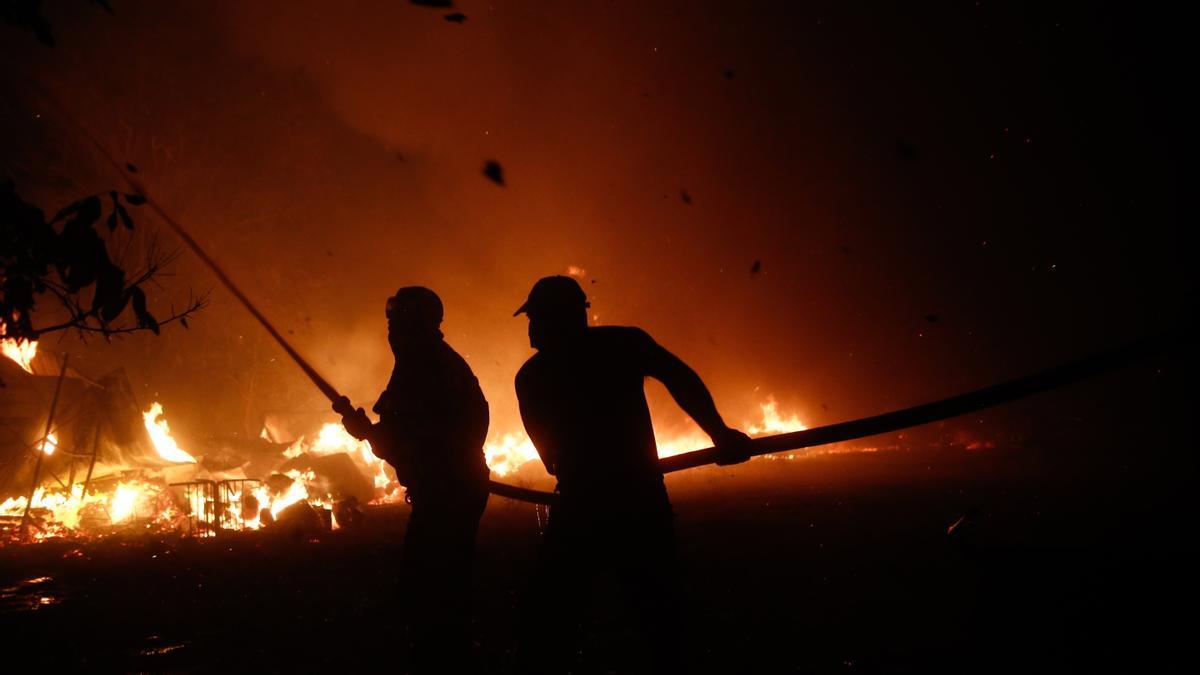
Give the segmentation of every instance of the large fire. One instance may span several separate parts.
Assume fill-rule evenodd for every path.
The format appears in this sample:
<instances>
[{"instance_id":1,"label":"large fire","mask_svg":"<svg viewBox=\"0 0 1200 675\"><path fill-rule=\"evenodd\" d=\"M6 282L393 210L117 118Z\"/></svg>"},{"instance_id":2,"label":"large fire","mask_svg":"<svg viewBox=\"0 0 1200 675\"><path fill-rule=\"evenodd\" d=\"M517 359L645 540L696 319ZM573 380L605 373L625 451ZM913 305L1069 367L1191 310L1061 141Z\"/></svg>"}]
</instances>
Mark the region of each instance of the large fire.
<instances>
[{"instance_id":1,"label":"large fire","mask_svg":"<svg viewBox=\"0 0 1200 675\"><path fill-rule=\"evenodd\" d=\"M351 501L379 504L403 501L404 493L389 466L373 454L369 443L352 438L339 423L325 423L312 435L301 436L289 444L279 444L265 428L259 439L266 452L276 453L277 468L266 475L246 475L239 469L216 470L206 466L204 456L185 451L173 436L162 405L156 401L142 414L144 428L159 458L170 464L165 468L117 467L116 473L96 477L87 489L79 482L57 489L46 484L37 487L29 504L23 495L0 502L0 520L32 522L32 538L97 535L133 527L160 530L187 530L200 536L211 536L224 529L262 529L287 517L293 506L303 503L307 513L325 513L328 526L340 527L338 506L347 498L313 467L325 460L348 462L365 480L371 499ZM496 431L483 448L487 463L495 477L537 476L539 469L528 475L523 467L539 458L529 438L522 431ZM774 397L760 403L761 420L742 426L751 435L782 433L806 428L795 414L782 414ZM657 436L660 457L665 457L707 447L712 441L694 425L690 430ZM29 372L38 343L3 339L4 354ZM47 458L60 448L58 429L38 444Z\"/></svg>"},{"instance_id":2,"label":"large fire","mask_svg":"<svg viewBox=\"0 0 1200 675\"><path fill-rule=\"evenodd\" d=\"M163 476L144 475L141 479L109 481L85 494L81 483L65 491L40 486L34 494L29 511L38 515L35 539L101 533L122 525L195 530L197 520L207 523L196 533L206 537L226 528L219 523L237 523L233 529L259 529L279 520L291 506L303 502L316 511L329 511L332 528L341 526L336 513L337 500L314 470L284 469L271 481L247 480L247 476L209 471L173 437L161 404L155 401L143 415L145 428L159 457L178 466L195 466L192 486L230 479L241 487L218 500L210 493L194 490L181 496ZM403 500L403 490L386 464L372 453L370 443L352 438L339 423L324 423L313 436L302 436L279 452L282 461L345 455L370 482L375 494L370 503L391 503ZM508 431L494 434L484 447L486 462L496 477L511 476L539 457L525 433ZM774 398L761 404L762 420L744 426L749 434L780 433L805 428L795 415L781 415ZM659 454L664 457L709 446L709 438L698 430L658 438ZM0 504L0 517L19 518L27 511L25 497L13 497ZM53 454L58 438L52 433L46 440L44 453ZM213 513L224 508L221 521Z\"/></svg>"}]
</instances>

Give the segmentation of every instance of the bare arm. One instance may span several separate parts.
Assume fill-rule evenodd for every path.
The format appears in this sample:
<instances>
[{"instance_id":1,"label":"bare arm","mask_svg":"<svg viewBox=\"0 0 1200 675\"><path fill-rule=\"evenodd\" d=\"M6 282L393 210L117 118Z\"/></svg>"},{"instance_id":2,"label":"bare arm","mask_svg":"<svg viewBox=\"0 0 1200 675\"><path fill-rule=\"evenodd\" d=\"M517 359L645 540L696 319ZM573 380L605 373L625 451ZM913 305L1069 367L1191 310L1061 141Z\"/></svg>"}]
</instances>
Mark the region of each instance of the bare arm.
<instances>
[{"instance_id":1,"label":"bare arm","mask_svg":"<svg viewBox=\"0 0 1200 675\"><path fill-rule=\"evenodd\" d=\"M718 464L731 464L749 459L748 448L749 437L742 432L727 425L719 414L712 396L707 387L696 372L679 358L646 336L647 345L647 373L662 382L678 405L709 435L716 447L725 449L724 457Z\"/></svg>"},{"instance_id":2,"label":"bare arm","mask_svg":"<svg viewBox=\"0 0 1200 675\"><path fill-rule=\"evenodd\" d=\"M656 343L649 350L649 374L663 383L677 404L714 440L728 428L719 413L709 390L696 372L680 359Z\"/></svg>"}]
</instances>

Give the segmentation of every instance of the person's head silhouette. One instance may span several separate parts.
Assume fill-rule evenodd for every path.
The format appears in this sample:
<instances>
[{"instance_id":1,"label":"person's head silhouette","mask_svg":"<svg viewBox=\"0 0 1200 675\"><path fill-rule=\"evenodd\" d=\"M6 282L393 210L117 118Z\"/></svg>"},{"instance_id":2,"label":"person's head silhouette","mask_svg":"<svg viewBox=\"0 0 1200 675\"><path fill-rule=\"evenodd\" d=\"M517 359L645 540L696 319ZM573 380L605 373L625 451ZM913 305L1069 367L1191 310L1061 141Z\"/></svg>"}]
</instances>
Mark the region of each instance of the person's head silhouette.
<instances>
[{"instance_id":1,"label":"person's head silhouette","mask_svg":"<svg viewBox=\"0 0 1200 675\"><path fill-rule=\"evenodd\" d=\"M429 288L418 286L407 286L399 289L396 294L388 299L386 307L386 315L388 323L388 340L394 352L407 346L441 339L440 324L443 318L443 306L439 297Z\"/></svg>"},{"instance_id":2,"label":"person's head silhouette","mask_svg":"<svg viewBox=\"0 0 1200 675\"><path fill-rule=\"evenodd\" d=\"M587 330L587 309L590 305L584 292L577 282L570 277L558 275L541 278L535 283L525 303L514 313L514 317L523 313L529 317L529 335L531 347L540 350L557 349L577 341Z\"/></svg>"}]
</instances>

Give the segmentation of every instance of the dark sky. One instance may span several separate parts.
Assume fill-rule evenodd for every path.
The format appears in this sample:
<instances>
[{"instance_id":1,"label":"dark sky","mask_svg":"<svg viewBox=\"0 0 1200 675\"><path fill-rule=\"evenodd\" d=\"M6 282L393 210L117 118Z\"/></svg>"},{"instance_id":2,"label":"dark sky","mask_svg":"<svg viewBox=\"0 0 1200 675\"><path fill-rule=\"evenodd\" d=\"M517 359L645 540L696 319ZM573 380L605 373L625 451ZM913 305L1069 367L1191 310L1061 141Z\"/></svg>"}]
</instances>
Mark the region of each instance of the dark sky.
<instances>
[{"instance_id":1,"label":"dark sky","mask_svg":"<svg viewBox=\"0 0 1200 675\"><path fill-rule=\"evenodd\" d=\"M536 277L582 267L599 323L640 325L699 370L734 424L749 420L768 394L812 425L878 412L1024 373L1161 328L1178 315L1194 289L1179 211L1183 119L1183 19L1132 7L1050 2L818 3L778 2L458 2L467 22L449 23L440 11L398 2L112 2L115 17L83 1L44 2L58 44L43 48L28 31L0 25L3 177L49 211L75 197L118 184L85 143L38 95L38 87L55 93L142 174L151 190L335 384L367 405L388 378L383 302L399 285L428 284L446 301L446 338L469 359L493 405L496 432L515 428L511 377L529 353L523 320L510 317ZM97 372L123 364L146 399L159 398L184 430L254 430L264 410L325 410L317 394L223 289L191 327L104 343L48 342ZM216 285L214 278L185 253L157 306ZM145 210L139 219L142 235L175 241ZM480 172L487 159L503 164L507 186L493 185Z\"/></svg>"}]
</instances>

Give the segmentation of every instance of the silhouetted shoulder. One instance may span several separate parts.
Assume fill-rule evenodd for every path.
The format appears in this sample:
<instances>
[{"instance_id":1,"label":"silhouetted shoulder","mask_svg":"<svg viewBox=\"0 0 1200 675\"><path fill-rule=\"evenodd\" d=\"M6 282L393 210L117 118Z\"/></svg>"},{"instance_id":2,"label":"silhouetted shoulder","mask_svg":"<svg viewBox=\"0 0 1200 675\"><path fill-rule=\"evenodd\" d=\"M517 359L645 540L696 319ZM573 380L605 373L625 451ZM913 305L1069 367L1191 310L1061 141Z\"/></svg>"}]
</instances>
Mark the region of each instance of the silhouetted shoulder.
<instances>
[{"instance_id":1,"label":"silhouetted shoulder","mask_svg":"<svg viewBox=\"0 0 1200 675\"><path fill-rule=\"evenodd\" d=\"M519 370L515 378L515 386L519 392L530 384L531 380L535 379L544 367L543 363L545 359L540 353L534 353L522 366Z\"/></svg>"},{"instance_id":2,"label":"silhouetted shoulder","mask_svg":"<svg viewBox=\"0 0 1200 675\"><path fill-rule=\"evenodd\" d=\"M622 346L635 348L642 347L650 347L656 344L649 334L641 328L625 326L597 326L589 329L589 333L592 338L617 344Z\"/></svg>"},{"instance_id":3,"label":"silhouetted shoulder","mask_svg":"<svg viewBox=\"0 0 1200 675\"><path fill-rule=\"evenodd\" d=\"M632 368L643 374L648 374L661 349L646 331L636 327L616 326L600 326L589 329L589 337L598 356L613 363Z\"/></svg>"},{"instance_id":4,"label":"silhouetted shoulder","mask_svg":"<svg viewBox=\"0 0 1200 675\"><path fill-rule=\"evenodd\" d=\"M442 342L442 348L440 354L447 368L451 369L458 375L473 382L477 383L477 379L465 358L455 350L448 343Z\"/></svg>"}]
</instances>

